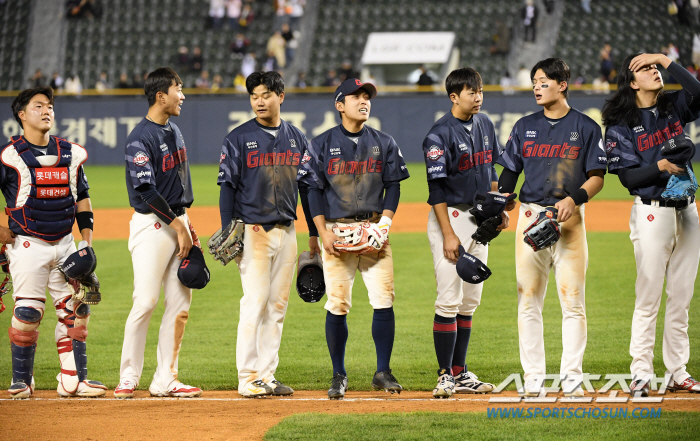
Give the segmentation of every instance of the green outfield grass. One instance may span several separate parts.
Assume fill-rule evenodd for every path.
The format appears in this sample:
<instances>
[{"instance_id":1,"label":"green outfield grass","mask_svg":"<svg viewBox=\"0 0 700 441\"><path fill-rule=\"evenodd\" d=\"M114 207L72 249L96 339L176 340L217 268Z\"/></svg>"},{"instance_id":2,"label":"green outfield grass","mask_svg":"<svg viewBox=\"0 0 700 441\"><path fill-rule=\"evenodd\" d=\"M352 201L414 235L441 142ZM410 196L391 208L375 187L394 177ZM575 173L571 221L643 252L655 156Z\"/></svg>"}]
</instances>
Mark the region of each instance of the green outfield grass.
<instances>
[{"instance_id":1,"label":"green outfield grass","mask_svg":"<svg viewBox=\"0 0 700 441\"><path fill-rule=\"evenodd\" d=\"M634 297L635 268L631 244L627 233L588 233L590 256L587 284L588 345L584 361L584 371L591 373L628 373L630 360L628 352ZM427 238L423 233L392 234L396 288L396 332L392 368L404 387L410 390L431 390L434 386L437 367L433 348L432 329L435 295L434 273ZM203 291L195 291L180 358L180 380L206 389L237 389L235 347L241 289L239 274L234 264L224 267L208 259L213 279ZM485 284L481 305L474 316L472 337L468 357L469 368L484 380L500 384L510 373L520 372L517 332L517 299L514 268L514 233L505 232L491 245L488 264L494 274ZM102 283L103 301L92 309L88 338L89 376L114 388L119 380L119 367L124 325L131 306L133 273L125 239L95 242L99 263L97 273ZM326 390L332 373L324 336L325 311L322 303L305 304L293 290L285 323L277 375L280 380L299 390ZM347 348L347 365L351 390L368 390L375 367L375 356L371 333L371 310L364 285L359 276L354 288L353 307L348 317L350 336ZM35 368L37 388L55 389L58 364L54 339L55 314L48 309L41 326ZM561 312L553 281L550 281L544 312L548 372L558 372L561 353ZM150 325L141 390L148 387L155 368L157 335L162 311L162 298ZM690 306L690 329L691 344L700 338L700 302L697 295ZM655 368L657 375L664 375L661 348L664 307L662 302L658 323ZM0 373L9 385L11 368L9 344L0 345ZM687 370L700 376L700 353L694 344ZM0 315L0 330L10 326L12 299L5 298L8 311ZM306 237L299 235L299 244L306 243Z\"/></svg>"},{"instance_id":2,"label":"green outfield grass","mask_svg":"<svg viewBox=\"0 0 700 441\"><path fill-rule=\"evenodd\" d=\"M129 206L125 183L125 173L123 167L117 166L94 166L88 165L85 170L89 180L91 200L94 208L121 208ZM217 206L219 199L219 189L216 183L218 169L218 165L191 165L191 172L195 199L194 206ZM401 202L426 202L428 197L425 166L421 163L407 163L411 177L401 183ZM596 196L596 200L632 200L627 190L621 185L616 175L606 175L604 187L600 194ZM518 192L523 180L522 173L517 186ZM502 166L496 166L498 172L500 173Z\"/></svg>"},{"instance_id":3,"label":"green outfield grass","mask_svg":"<svg viewBox=\"0 0 700 441\"><path fill-rule=\"evenodd\" d=\"M483 413L454 413L417 412L403 413L331 415L325 414L299 414L288 417L268 432L264 437L266 441L299 440L333 440L337 441L384 440L447 440L451 439L515 441L532 440L540 441L581 440L629 440L633 441L650 440L696 440L700 425L700 414L688 412L663 412L659 418L651 419L549 419L545 418L527 419L490 419Z\"/></svg>"}]
</instances>

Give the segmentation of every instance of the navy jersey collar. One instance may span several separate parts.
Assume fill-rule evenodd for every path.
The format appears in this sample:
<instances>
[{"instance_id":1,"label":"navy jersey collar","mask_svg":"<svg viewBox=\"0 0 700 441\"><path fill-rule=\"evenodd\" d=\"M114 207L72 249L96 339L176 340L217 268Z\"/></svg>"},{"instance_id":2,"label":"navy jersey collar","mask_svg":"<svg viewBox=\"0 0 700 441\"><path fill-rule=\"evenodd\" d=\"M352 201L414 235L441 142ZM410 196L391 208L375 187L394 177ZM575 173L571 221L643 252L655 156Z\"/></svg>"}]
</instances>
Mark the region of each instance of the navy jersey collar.
<instances>
[{"instance_id":1,"label":"navy jersey collar","mask_svg":"<svg viewBox=\"0 0 700 441\"><path fill-rule=\"evenodd\" d=\"M346 130L342 124L339 125L341 131L345 136L354 137L360 137L365 133L366 129L364 125L360 131L355 133Z\"/></svg>"}]
</instances>

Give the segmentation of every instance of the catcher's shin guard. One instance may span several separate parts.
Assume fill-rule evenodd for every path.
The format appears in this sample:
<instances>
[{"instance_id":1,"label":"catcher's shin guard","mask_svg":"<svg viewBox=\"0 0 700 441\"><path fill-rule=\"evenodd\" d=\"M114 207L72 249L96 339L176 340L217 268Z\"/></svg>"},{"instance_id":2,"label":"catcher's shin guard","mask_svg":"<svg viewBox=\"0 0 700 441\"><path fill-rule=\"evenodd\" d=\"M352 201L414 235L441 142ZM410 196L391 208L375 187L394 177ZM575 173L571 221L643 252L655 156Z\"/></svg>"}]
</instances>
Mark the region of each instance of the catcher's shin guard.
<instances>
[{"instance_id":1,"label":"catcher's shin guard","mask_svg":"<svg viewBox=\"0 0 700 441\"><path fill-rule=\"evenodd\" d=\"M75 301L68 297L55 308L62 310L68 314L65 318L59 319L67 328L67 336L58 340L57 345L61 369L57 379L60 385L67 394L75 394L81 381L87 378L87 361L85 340L88 334L87 328L90 312L89 306Z\"/></svg>"},{"instance_id":2,"label":"catcher's shin guard","mask_svg":"<svg viewBox=\"0 0 700 441\"><path fill-rule=\"evenodd\" d=\"M11 343L12 363L12 383L24 383L28 385L31 384L33 373L33 368L36 348L36 344L29 346L19 346L14 343Z\"/></svg>"},{"instance_id":3,"label":"catcher's shin guard","mask_svg":"<svg viewBox=\"0 0 700 441\"><path fill-rule=\"evenodd\" d=\"M12 325L8 330L9 338L11 343L12 361L13 383L23 383L30 385L32 380L35 351L39 333L38 329L44 311L26 306L16 305L14 309L14 313L11 321Z\"/></svg>"},{"instance_id":4,"label":"catcher's shin guard","mask_svg":"<svg viewBox=\"0 0 700 441\"><path fill-rule=\"evenodd\" d=\"M77 374L80 382L87 380L87 363L86 344L85 340L87 336L87 324L89 320L90 310L89 306L85 304L80 304L76 309L75 313L76 317L73 328L68 333L72 338L73 351Z\"/></svg>"}]
</instances>

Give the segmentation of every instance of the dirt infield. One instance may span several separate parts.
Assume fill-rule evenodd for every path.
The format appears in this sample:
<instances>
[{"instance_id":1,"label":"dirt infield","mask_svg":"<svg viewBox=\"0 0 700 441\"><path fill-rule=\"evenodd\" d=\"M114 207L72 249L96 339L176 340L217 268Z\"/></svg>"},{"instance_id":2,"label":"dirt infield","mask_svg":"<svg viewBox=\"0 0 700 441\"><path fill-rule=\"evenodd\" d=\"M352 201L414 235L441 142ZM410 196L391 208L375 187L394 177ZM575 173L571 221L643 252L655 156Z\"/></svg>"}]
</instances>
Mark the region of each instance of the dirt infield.
<instances>
[{"instance_id":1,"label":"dirt infield","mask_svg":"<svg viewBox=\"0 0 700 441\"><path fill-rule=\"evenodd\" d=\"M629 231L629 216L632 205L632 201L593 201L586 204L585 214L586 231L603 231L622 232ZM96 229L94 235L94 239L128 239L129 233L129 222L134 210L130 209L96 209L94 212ZM401 203L397 212L392 227L391 232L426 232L427 220L430 207L427 203ZM190 218L198 233L202 236L209 236L220 227L218 207L195 207L188 210ZM297 232L308 232L303 213L299 206L298 213L298 219L295 224ZM518 208L512 211L509 230L514 231L517 224ZM73 236L79 237L77 226Z\"/></svg>"},{"instance_id":2,"label":"dirt infield","mask_svg":"<svg viewBox=\"0 0 700 441\"><path fill-rule=\"evenodd\" d=\"M149 398L147 391L138 391L135 400L115 400L111 390L105 399L58 399L55 391L37 391L34 399L21 401L0 400L0 408L4 421L0 427L0 439L85 440L143 440L162 439L193 440L248 440L261 439L266 431L287 416L301 412L336 413L365 413L422 411L461 412L486 411L487 407L580 407L584 408L601 407L654 408L679 411L697 411L700 407L700 396L686 393L670 393L662 403L637 402L619 403L577 403L561 402L546 404L529 401L516 404L489 403L489 397L516 397L514 391L496 395L459 395L457 399L433 400L430 392L405 392L400 395L390 395L383 392L349 392L343 401L328 401L325 391L300 391L288 398L244 399L234 392L224 391L205 392L201 399L167 399ZM67 426L60 422L66 419L74 421Z\"/></svg>"}]
</instances>

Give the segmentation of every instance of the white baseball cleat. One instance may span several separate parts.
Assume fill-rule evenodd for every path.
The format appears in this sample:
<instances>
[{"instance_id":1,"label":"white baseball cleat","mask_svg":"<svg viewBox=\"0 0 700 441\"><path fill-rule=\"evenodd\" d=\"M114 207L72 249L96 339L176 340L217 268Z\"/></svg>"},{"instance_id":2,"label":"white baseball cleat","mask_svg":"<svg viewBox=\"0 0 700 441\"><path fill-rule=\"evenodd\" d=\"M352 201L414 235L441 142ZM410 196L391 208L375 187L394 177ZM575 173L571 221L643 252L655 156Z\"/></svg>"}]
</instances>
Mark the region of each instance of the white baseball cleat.
<instances>
[{"instance_id":1,"label":"white baseball cleat","mask_svg":"<svg viewBox=\"0 0 700 441\"><path fill-rule=\"evenodd\" d=\"M245 384L243 388L239 388L239 394L244 397L251 398L260 397L273 394L273 389L269 385L261 380L255 380Z\"/></svg>"},{"instance_id":2,"label":"white baseball cleat","mask_svg":"<svg viewBox=\"0 0 700 441\"><path fill-rule=\"evenodd\" d=\"M12 399L29 399L34 389L23 382L17 382L12 384L8 390Z\"/></svg>"},{"instance_id":3,"label":"white baseball cleat","mask_svg":"<svg viewBox=\"0 0 700 441\"><path fill-rule=\"evenodd\" d=\"M100 382L91 380L85 380L80 382L76 391L73 393L66 392L61 383L58 384L57 390L59 397L103 397L106 393L107 387Z\"/></svg>"},{"instance_id":4,"label":"white baseball cleat","mask_svg":"<svg viewBox=\"0 0 700 441\"><path fill-rule=\"evenodd\" d=\"M155 383L151 383L149 390L152 397L164 397L187 398L192 398L201 396L202 390L196 387L186 385L178 381L174 381L169 389L163 390Z\"/></svg>"},{"instance_id":5,"label":"white baseball cleat","mask_svg":"<svg viewBox=\"0 0 700 441\"><path fill-rule=\"evenodd\" d=\"M544 390L543 384L543 380L538 378L533 377L525 382L523 388L518 390L519 395L525 397L536 397L540 395Z\"/></svg>"},{"instance_id":6,"label":"white baseball cleat","mask_svg":"<svg viewBox=\"0 0 700 441\"><path fill-rule=\"evenodd\" d=\"M565 397L569 397L578 398L585 396L585 392L582 386L582 379L578 377L564 379L562 383L562 389Z\"/></svg>"},{"instance_id":7,"label":"white baseball cleat","mask_svg":"<svg viewBox=\"0 0 700 441\"><path fill-rule=\"evenodd\" d=\"M124 379L123 378L115 389L114 393L114 397L118 399L122 399L133 398L134 392L137 386L137 384L131 380Z\"/></svg>"},{"instance_id":8,"label":"white baseball cleat","mask_svg":"<svg viewBox=\"0 0 700 441\"><path fill-rule=\"evenodd\" d=\"M455 378L451 375L447 369L441 369L437 371L439 376L438 381L436 386L433 391L433 398L449 398L453 395L455 387Z\"/></svg>"},{"instance_id":9,"label":"white baseball cleat","mask_svg":"<svg viewBox=\"0 0 700 441\"><path fill-rule=\"evenodd\" d=\"M475 393L473 394L489 393L493 391L495 387L493 384L479 381L477 376L473 373L468 371L464 371L454 378L455 384L455 393Z\"/></svg>"}]
</instances>

